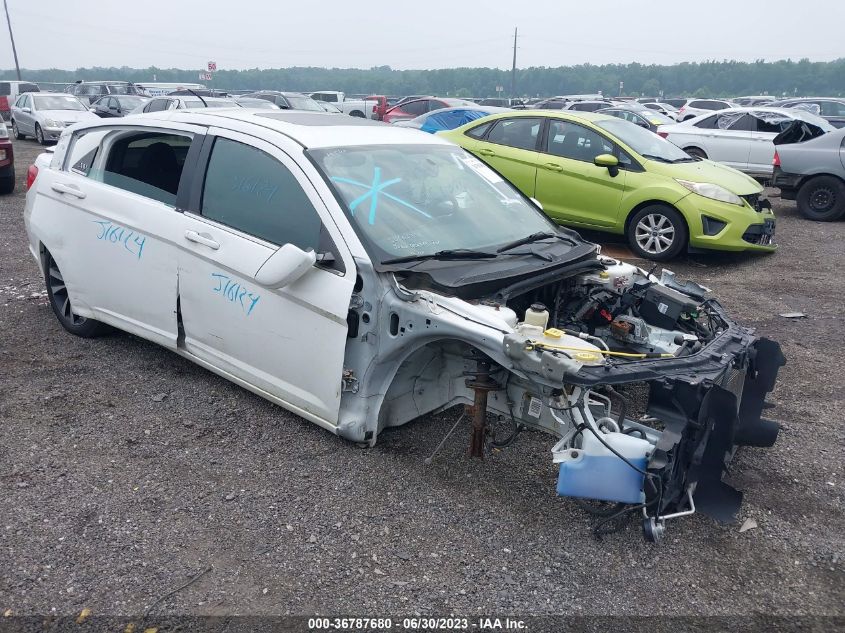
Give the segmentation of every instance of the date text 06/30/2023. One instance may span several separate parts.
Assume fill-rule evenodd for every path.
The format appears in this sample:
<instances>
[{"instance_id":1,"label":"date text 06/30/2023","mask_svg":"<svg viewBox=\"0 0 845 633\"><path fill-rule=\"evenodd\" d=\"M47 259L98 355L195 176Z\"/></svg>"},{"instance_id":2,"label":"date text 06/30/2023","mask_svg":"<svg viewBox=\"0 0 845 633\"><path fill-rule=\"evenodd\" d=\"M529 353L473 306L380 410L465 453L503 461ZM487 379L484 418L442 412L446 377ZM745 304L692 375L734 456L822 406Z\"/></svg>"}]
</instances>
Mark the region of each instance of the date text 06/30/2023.
<instances>
[{"instance_id":1,"label":"date text 06/30/2023","mask_svg":"<svg viewBox=\"0 0 845 633\"><path fill-rule=\"evenodd\" d=\"M463 617L421 617L408 617L395 621L391 618L366 618L362 617L348 618L341 617L333 618L309 618L308 623L308 628L313 631L324 630L361 630L380 631L403 630L433 631L438 630L502 630L527 631L527 626L523 620L512 618L502 618L480 617L473 620Z\"/></svg>"}]
</instances>

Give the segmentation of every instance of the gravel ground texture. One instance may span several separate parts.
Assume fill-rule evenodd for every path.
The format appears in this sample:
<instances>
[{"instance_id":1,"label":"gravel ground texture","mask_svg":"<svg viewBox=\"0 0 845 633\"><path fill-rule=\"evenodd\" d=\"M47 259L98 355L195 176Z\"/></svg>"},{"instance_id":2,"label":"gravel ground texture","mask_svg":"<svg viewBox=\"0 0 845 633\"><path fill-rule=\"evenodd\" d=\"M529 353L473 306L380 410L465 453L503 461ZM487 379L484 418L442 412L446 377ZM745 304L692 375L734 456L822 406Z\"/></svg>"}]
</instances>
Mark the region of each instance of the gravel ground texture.
<instances>
[{"instance_id":1,"label":"gravel ground texture","mask_svg":"<svg viewBox=\"0 0 845 633\"><path fill-rule=\"evenodd\" d=\"M784 424L777 444L772 449L741 449L728 479L746 493L740 519L753 518L758 527L744 532L698 515L669 523L667 539L657 546L644 542L637 520L599 542L591 535L591 519L572 502L555 496L556 472L549 455L552 438L525 432L516 444L483 462L467 460L468 428L452 437L431 466L422 462L449 429L458 411L428 417L383 434L376 448L361 449L151 343L120 332L94 341L72 337L60 327L47 304L43 280L27 249L23 218L25 172L40 148L32 141L15 141L18 190L0 199L0 358L0 610L20 615L78 613L86 607L96 614L221 614L358 614L368 616L425 614L696 614L845 615L845 493L843 360L845 347L841 314L845 295L845 222L822 224L801 219L793 203L782 201L769 190L778 218L779 252L770 256L712 254L683 257L670 268L710 287L734 317L781 343L788 358L766 414ZM159 599L203 572L195 582L165 599ZM778 315L798 311L807 318L789 320Z\"/></svg>"}]
</instances>

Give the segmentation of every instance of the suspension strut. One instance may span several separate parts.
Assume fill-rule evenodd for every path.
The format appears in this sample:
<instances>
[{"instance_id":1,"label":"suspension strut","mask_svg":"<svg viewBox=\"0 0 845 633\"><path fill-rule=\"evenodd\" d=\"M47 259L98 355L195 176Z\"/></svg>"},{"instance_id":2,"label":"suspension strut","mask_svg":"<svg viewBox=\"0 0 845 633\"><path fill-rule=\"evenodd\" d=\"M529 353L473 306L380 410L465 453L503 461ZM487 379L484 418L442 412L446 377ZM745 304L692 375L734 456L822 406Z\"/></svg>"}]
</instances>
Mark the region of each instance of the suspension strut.
<instances>
[{"instance_id":1,"label":"suspension strut","mask_svg":"<svg viewBox=\"0 0 845 633\"><path fill-rule=\"evenodd\" d=\"M489 431L487 420L487 405L489 392L499 390L500 386L491 376L491 362L485 357L474 355L469 358L475 361L476 366L474 371L469 371L464 374L470 377L466 381L466 386L474 390L473 406L466 405L466 413L472 422L471 438L469 452L470 457L484 459L485 438Z\"/></svg>"}]
</instances>

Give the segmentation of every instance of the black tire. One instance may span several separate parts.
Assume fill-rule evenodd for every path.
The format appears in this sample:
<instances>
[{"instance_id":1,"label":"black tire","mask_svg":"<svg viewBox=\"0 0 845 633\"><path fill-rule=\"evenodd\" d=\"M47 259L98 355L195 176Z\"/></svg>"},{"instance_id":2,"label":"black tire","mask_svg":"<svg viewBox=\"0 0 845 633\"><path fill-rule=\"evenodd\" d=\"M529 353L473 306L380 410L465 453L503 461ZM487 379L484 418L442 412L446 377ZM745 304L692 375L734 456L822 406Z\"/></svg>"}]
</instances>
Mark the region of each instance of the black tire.
<instances>
[{"instance_id":1,"label":"black tire","mask_svg":"<svg viewBox=\"0 0 845 633\"><path fill-rule=\"evenodd\" d=\"M63 328L70 333L83 338L93 338L109 332L109 326L98 321L74 315L63 277L55 261L49 253L46 254L45 281L49 302L53 311Z\"/></svg>"},{"instance_id":2,"label":"black tire","mask_svg":"<svg viewBox=\"0 0 845 633\"><path fill-rule=\"evenodd\" d=\"M836 220L845 215L845 183L834 176L824 175L812 178L803 184L798 191L796 198L798 209L802 216L810 220L827 222Z\"/></svg>"},{"instance_id":3,"label":"black tire","mask_svg":"<svg viewBox=\"0 0 845 633\"><path fill-rule=\"evenodd\" d=\"M10 194L14 191L16 182L14 169L9 176L0 179L0 195L5 195Z\"/></svg>"},{"instance_id":4,"label":"black tire","mask_svg":"<svg viewBox=\"0 0 845 633\"><path fill-rule=\"evenodd\" d=\"M35 128L35 133L37 142L41 145L47 145L43 135L43 132L39 124L36 123Z\"/></svg>"},{"instance_id":5,"label":"black tire","mask_svg":"<svg viewBox=\"0 0 845 633\"><path fill-rule=\"evenodd\" d=\"M13 121L12 124L12 128L13 138L16 140L22 140L26 138L25 135L21 134L18 128L17 123Z\"/></svg>"},{"instance_id":6,"label":"black tire","mask_svg":"<svg viewBox=\"0 0 845 633\"><path fill-rule=\"evenodd\" d=\"M684 150L688 155L703 159L707 159L708 157L705 151L697 147L689 147Z\"/></svg>"},{"instance_id":7,"label":"black tire","mask_svg":"<svg viewBox=\"0 0 845 633\"><path fill-rule=\"evenodd\" d=\"M359 111L355 110L357 111L351 111L350 116L358 118L365 118L363 112Z\"/></svg>"},{"instance_id":8,"label":"black tire","mask_svg":"<svg viewBox=\"0 0 845 633\"><path fill-rule=\"evenodd\" d=\"M687 244L689 235L688 228L684 219L674 208L664 204L654 203L642 208L631 216L627 224L626 233L630 247L639 257L656 261L668 261L680 254Z\"/></svg>"}]
</instances>

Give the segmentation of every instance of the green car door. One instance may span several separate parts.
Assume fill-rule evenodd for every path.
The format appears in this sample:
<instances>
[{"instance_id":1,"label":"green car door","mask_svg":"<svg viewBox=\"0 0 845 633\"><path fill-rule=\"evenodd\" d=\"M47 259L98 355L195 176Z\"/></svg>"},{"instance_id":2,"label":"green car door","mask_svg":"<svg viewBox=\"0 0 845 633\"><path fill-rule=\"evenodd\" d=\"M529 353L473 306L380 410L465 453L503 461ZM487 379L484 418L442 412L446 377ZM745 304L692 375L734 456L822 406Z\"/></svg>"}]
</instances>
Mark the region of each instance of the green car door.
<instances>
[{"instance_id":1,"label":"green car door","mask_svg":"<svg viewBox=\"0 0 845 633\"><path fill-rule=\"evenodd\" d=\"M538 155L537 148L543 121L541 117L517 117L499 119L493 122L476 127L470 130L460 144L503 175L527 196L534 197Z\"/></svg>"},{"instance_id":2,"label":"green car door","mask_svg":"<svg viewBox=\"0 0 845 633\"><path fill-rule=\"evenodd\" d=\"M616 225L621 201L625 189L627 173L623 166L631 160L617 145L591 128L566 120L549 118L539 156L534 197L540 201L546 213L554 219L563 223L582 226L609 227ZM595 165L595 157L608 154L620 160L620 168L611 168Z\"/></svg>"}]
</instances>

